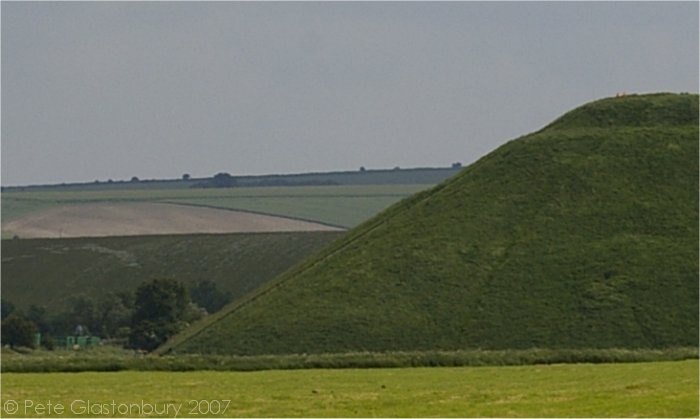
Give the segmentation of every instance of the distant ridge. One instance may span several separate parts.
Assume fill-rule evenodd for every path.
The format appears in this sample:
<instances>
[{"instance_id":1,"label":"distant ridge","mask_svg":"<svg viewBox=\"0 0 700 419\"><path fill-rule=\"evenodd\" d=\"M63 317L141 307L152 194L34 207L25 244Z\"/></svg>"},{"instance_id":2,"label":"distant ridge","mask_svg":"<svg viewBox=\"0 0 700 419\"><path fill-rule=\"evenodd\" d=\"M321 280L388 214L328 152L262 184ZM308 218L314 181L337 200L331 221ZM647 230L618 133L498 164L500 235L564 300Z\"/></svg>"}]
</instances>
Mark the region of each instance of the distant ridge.
<instances>
[{"instance_id":1,"label":"distant ridge","mask_svg":"<svg viewBox=\"0 0 700 419\"><path fill-rule=\"evenodd\" d=\"M461 171L461 163L456 163L449 167L402 168L398 167L391 169L363 169L352 171L312 172L304 173L255 175L243 175L239 176L234 173L230 174L237 187L283 186L364 185L393 184L435 184ZM213 177L163 179L106 180L100 181L18 186L3 186L2 191L74 190L111 189L174 188L183 188L196 187L203 182L211 181Z\"/></svg>"},{"instance_id":2,"label":"distant ridge","mask_svg":"<svg viewBox=\"0 0 700 419\"><path fill-rule=\"evenodd\" d=\"M660 348L698 345L698 95L654 94L602 99L570 111L540 131L509 142L436 187L407 198L349 232L322 251L249 295L177 336L160 349L159 353L269 354L421 350L557 348Z\"/></svg>"}]
</instances>

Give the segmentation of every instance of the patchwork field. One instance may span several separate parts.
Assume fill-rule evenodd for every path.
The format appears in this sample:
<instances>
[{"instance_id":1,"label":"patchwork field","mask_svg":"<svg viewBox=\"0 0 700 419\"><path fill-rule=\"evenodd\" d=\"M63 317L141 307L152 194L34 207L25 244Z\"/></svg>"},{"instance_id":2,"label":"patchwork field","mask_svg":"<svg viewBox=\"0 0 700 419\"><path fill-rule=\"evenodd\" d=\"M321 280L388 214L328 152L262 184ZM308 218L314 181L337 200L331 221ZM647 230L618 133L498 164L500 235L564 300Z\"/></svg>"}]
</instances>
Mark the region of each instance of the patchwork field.
<instances>
[{"instance_id":1,"label":"patchwork field","mask_svg":"<svg viewBox=\"0 0 700 419\"><path fill-rule=\"evenodd\" d=\"M270 371L248 372L145 372L21 374L5 373L2 381L2 417L142 417L144 412L161 417L507 417L696 417L698 413L698 360L685 361L626 364L569 364L505 367L416 368ZM50 402L53 410L46 410Z\"/></svg>"},{"instance_id":2,"label":"patchwork field","mask_svg":"<svg viewBox=\"0 0 700 419\"><path fill-rule=\"evenodd\" d=\"M26 217L50 219L56 210L65 215L66 208L78 209L78 205L107 205L143 203L179 204L203 208L214 208L244 211L290 218L346 228L357 225L394 203L418 191L428 188L431 184L411 185L361 185L229 188L205 189L178 189L174 188L154 189L57 190L2 192L2 238L10 238L14 235L11 230Z\"/></svg>"},{"instance_id":3,"label":"patchwork field","mask_svg":"<svg viewBox=\"0 0 700 419\"><path fill-rule=\"evenodd\" d=\"M3 228L6 234L27 238L93 237L110 236L127 236L165 234L221 233L305 231L338 231L342 229L317 223L281 217L238 211L162 203L136 202L132 203L91 203L56 206L27 214L6 223Z\"/></svg>"}]
</instances>

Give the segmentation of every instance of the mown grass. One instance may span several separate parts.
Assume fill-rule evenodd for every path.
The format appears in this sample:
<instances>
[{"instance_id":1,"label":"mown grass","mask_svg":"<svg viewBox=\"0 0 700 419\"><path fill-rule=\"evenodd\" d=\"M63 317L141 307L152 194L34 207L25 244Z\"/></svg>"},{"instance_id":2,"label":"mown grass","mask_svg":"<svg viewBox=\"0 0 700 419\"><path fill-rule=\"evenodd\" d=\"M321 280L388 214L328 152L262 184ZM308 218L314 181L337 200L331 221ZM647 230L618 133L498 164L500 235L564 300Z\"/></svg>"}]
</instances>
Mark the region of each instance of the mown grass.
<instances>
[{"instance_id":1,"label":"mown grass","mask_svg":"<svg viewBox=\"0 0 700 419\"><path fill-rule=\"evenodd\" d=\"M212 189L192 189L188 188L76 190L49 190L18 192L2 192L2 221L7 222L32 212L59 205L89 203L132 202L166 202L195 205L201 205L227 209L245 210L274 215L291 217L346 227L350 227L358 224L395 202L433 185L427 184L414 185L358 185L236 188Z\"/></svg>"},{"instance_id":2,"label":"mown grass","mask_svg":"<svg viewBox=\"0 0 700 419\"><path fill-rule=\"evenodd\" d=\"M610 115L614 123L586 123L586 118L573 118L570 124L561 121L539 132L511 141L435 188L417 194L393 206L256 291L172 339L160 351L243 355L268 354L452 350L467 348L499 349L556 348L657 348L698 345L698 95L653 95L598 101L574 111L572 115ZM674 116L667 122L657 114Z\"/></svg>"},{"instance_id":3,"label":"mown grass","mask_svg":"<svg viewBox=\"0 0 700 419\"><path fill-rule=\"evenodd\" d=\"M2 298L24 309L32 305L43 306L52 314L67 310L70 297L81 294L97 299L110 292L132 291L144 281L159 278L171 278L191 286L200 280L213 280L219 289L230 292L233 299L239 298L287 269L304 258L324 247L342 234L333 232L294 232L288 233L214 234L92 238L7 240L2 243Z\"/></svg>"},{"instance_id":4,"label":"mown grass","mask_svg":"<svg viewBox=\"0 0 700 419\"><path fill-rule=\"evenodd\" d=\"M163 406L166 402L182 406L179 417L191 417L191 409L200 405L191 401L205 401L216 408L202 416L235 417L689 417L698 415L698 360L689 361L624 364L585 364L463 368L417 368L234 372L123 372L103 373L3 374L2 398L20 403L18 414L8 414L3 403L2 417L39 417L34 408L23 409L27 404L52 403L66 406L65 414L44 416L83 416L140 417L138 409L126 415L109 410L104 414L84 414L79 410L88 400L94 405L144 403ZM219 410L216 400L231 400L224 411ZM174 417L172 411L163 417Z\"/></svg>"},{"instance_id":5,"label":"mown grass","mask_svg":"<svg viewBox=\"0 0 700 419\"><path fill-rule=\"evenodd\" d=\"M698 358L698 348L634 349L539 349L491 351L481 350L390 352L378 353L365 352L359 353L268 355L241 356L229 355L147 355L121 348L106 346L78 350L60 349L52 351L40 350L26 350L21 353L3 348L1 366L2 372L66 372L134 370L145 371L186 371L209 370L232 371L251 371L275 369L296 369L397 368L412 367L483 366L525 365L567 363L619 363L686 360Z\"/></svg>"}]
</instances>

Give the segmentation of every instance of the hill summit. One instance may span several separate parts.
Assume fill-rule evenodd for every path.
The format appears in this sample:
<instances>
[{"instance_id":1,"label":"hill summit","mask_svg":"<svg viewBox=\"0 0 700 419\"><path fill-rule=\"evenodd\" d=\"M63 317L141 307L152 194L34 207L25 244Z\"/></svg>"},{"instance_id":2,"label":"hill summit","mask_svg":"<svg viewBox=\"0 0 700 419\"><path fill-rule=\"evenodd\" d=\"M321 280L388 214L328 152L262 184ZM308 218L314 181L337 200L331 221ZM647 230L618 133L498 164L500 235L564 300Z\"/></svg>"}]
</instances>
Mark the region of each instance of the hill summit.
<instances>
[{"instance_id":1,"label":"hill summit","mask_svg":"<svg viewBox=\"0 0 700 419\"><path fill-rule=\"evenodd\" d=\"M160 351L180 353L263 354L422 350L556 348L657 348L698 345L698 95L654 94L602 99L572 110L538 132L510 141L438 186L402 201L341 237L321 252L166 344Z\"/></svg>"}]
</instances>

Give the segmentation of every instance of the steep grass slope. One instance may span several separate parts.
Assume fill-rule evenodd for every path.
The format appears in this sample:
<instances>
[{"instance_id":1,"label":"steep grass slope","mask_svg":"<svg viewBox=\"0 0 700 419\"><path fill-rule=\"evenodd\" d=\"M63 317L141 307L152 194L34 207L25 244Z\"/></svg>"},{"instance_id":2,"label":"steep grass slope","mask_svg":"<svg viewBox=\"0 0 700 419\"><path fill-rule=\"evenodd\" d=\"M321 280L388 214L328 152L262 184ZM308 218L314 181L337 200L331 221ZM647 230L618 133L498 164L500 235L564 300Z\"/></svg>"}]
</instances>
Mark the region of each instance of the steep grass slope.
<instances>
[{"instance_id":1,"label":"steep grass slope","mask_svg":"<svg viewBox=\"0 0 700 419\"><path fill-rule=\"evenodd\" d=\"M571 111L540 131L509 142L436 187L398 203L260 289L256 294L233 304L164 345L160 353L207 352L234 354L295 353L482 348L505 349L537 347L560 348L654 348L698 345L698 95L653 94L600 100Z\"/></svg>"},{"instance_id":2,"label":"steep grass slope","mask_svg":"<svg viewBox=\"0 0 700 419\"><path fill-rule=\"evenodd\" d=\"M96 298L109 292L133 291L141 282L157 278L172 278L190 285L204 279L214 281L220 289L231 292L234 300L278 275L302 259L328 245L340 233L326 232L172 235L95 238L4 240L2 244L2 298L10 301L24 309L30 305L45 306L49 312L56 313L66 309L71 296L82 294Z\"/></svg>"}]
</instances>

